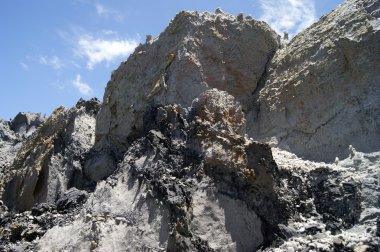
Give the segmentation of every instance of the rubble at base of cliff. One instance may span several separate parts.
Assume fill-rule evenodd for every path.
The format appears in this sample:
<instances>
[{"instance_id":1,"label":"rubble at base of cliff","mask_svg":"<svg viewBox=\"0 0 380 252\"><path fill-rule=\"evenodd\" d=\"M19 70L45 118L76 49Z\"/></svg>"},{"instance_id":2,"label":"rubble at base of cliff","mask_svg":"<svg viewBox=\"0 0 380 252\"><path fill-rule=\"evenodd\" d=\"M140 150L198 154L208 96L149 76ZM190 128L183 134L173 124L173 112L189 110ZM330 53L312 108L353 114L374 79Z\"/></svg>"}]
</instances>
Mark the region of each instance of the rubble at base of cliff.
<instances>
[{"instance_id":1,"label":"rubble at base of cliff","mask_svg":"<svg viewBox=\"0 0 380 252\"><path fill-rule=\"evenodd\" d=\"M133 54L114 71L107 86L102 104L96 98L86 101L81 99L73 108L58 107L48 118L32 113L20 113L10 121L0 121L0 251L279 251L380 251L380 114L379 91L380 47L379 4L377 0L349 0L289 41L282 39L265 23L240 14L236 17L217 9L215 13L180 12L157 38L147 37L146 43L138 46Z\"/></svg>"}]
</instances>

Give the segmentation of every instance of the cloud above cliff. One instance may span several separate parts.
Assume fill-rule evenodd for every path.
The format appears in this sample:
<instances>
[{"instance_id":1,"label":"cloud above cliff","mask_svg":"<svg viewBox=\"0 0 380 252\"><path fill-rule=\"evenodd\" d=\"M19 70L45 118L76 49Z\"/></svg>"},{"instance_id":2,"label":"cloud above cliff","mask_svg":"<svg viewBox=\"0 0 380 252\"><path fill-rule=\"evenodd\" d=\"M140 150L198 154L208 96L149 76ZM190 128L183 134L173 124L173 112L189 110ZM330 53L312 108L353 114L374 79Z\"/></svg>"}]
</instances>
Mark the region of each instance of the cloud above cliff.
<instances>
[{"instance_id":1,"label":"cloud above cliff","mask_svg":"<svg viewBox=\"0 0 380 252\"><path fill-rule=\"evenodd\" d=\"M80 92L79 93L85 96L89 96L93 94L93 89L87 83L83 82L80 74L77 74L76 78L72 81L72 83L75 89L76 89Z\"/></svg>"},{"instance_id":2,"label":"cloud above cliff","mask_svg":"<svg viewBox=\"0 0 380 252\"><path fill-rule=\"evenodd\" d=\"M316 12L315 3L313 0L274 0L270 1L266 0L259 0L261 9L262 9L263 13L260 19L266 21L277 33L281 34L285 31L288 31L292 36L309 26L317 20L317 16Z\"/></svg>"},{"instance_id":3,"label":"cloud above cliff","mask_svg":"<svg viewBox=\"0 0 380 252\"><path fill-rule=\"evenodd\" d=\"M50 57L46 56L41 56L39 60L39 63L43 65L50 66L56 70L58 70L64 67L64 64L60 58L54 55L55 56Z\"/></svg>"},{"instance_id":4,"label":"cloud above cliff","mask_svg":"<svg viewBox=\"0 0 380 252\"><path fill-rule=\"evenodd\" d=\"M116 21L120 21L120 23L123 19L123 15L119 12L112 8L106 6L99 3L95 3L95 7L97 15L102 18L108 19L111 18L115 20Z\"/></svg>"},{"instance_id":5,"label":"cloud above cliff","mask_svg":"<svg viewBox=\"0 0 380 252\"><path fill-rule=\"evenodd\" d=\"M134 40L129 40L113 39L109 40L105 39L96 39L91 36L87 35L82 37L78 41L78 54L87 59L87 68L92 70L95 65L100 63L105 62L109 63L119 58L124 58L128 56L135 48L138 44L138 42Z\"/></svg>"}]
</instances>

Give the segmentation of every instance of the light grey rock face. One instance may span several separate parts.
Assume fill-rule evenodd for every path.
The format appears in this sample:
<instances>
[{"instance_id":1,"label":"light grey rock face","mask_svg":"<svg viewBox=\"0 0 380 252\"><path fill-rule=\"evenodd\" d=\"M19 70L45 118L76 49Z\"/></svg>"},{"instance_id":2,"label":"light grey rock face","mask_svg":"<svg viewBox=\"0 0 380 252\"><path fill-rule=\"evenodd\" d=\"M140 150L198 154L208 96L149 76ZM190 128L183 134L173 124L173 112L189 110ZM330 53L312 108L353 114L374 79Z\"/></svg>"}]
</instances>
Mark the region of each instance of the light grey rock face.
<instances>
[{"instance_id":1,"label":"light grey rock face","mask_svg":"<svg viewBox=\"0 0 380 252\"><path fill-rule=\"evenodd\" d=\"M13 177L6 190L5 199L10 209L0 202L0 250L79 251L344 251L377 251L380 246L380 188L379 115L379 0L350 0L279 49L266 70L265 65L271 54L278 47L275 34L263 23L241 15L234 17L217 10L216 15L181 12L157 39L147 38L146 44L138 47L135 53L114 72L107 87L101 112L97 118L97 143L94 147L95 117L99 103L81 101L71 110L58 109L24 144L13 163L14 170L6 176ZM0 140L10 142L22 135L14 133L12 127L27 133L26 117L21 114L16 121L0 123ZM247 135L247 131L251 136L278 145L272 148L267 144L256 142ZM318 162L314 160L330 160L336 156L346 156L331 162ZM15 214L11 209L32 210ZM33 205L40 202L57 203Z\"/></svg>"},{"instance_id":2,"label":"light grey rock face","mask_svg":"<svg viewBox=\"0 0 380 252\"><path fill-rule=\"evenodd\" d=\"M39 126L43 123L44 119L40 114L34 113L20 113L12 120L8 121L0 120L0 195L3 187L3 183L7 173L9 172L10 166L17 153L25 141L36 129Z\"/></svg>"},{"instance_id":3,"label":"light grey rock face","mask_svg":"<svg viewBox=\"0 0 380 252\"><path fill-rule=\"evenodd\" d=\"M118 69L114 71L108 84L104 96L104 102L98 117L96 133L97 141L108 140L113 144L119 144L124 145L136 135L142 127L143 120L142 116L149 106L160 104L178 104L184 107L190 106L194 98L204 91L213 88L226 91L238 99L244 107L249 107L248 97L256 88L268 61L278 46L275 32L264 22L246 19L238 19L231 15L218 12L219 14L188 12L181 12L174 18L166 29L157 38L139 46L126 62L122 63Z\"/></svg>"},{"instance_id":4,"label":"light grey rock face","mask_svg":"<svg viewBox=\"0 0 380 252\"><path fill-rule=\"evenodd\" d=\"M380 124L380 49L379 2L375 0L349 0L306 30L297 35L285 48L277 51L269 66L265 85L260 92L258 102L258 116L247 121L248 133L258 140L277 142L279 146L306 158L317 160L333 161L337 157L348 157L347 149L350 144L362 152L368 152L380 149L380 136L379 132Z\"/></svg>"},{"instance_id":5,"label":"light grey rock face","mask_svg":"<svg viewBox=\"0 0 380 252\"><path fill-rule=\"evenodd\" d=\"M97 100L92 100L87 102L80 100L74 108L66 110L62 107L58 108L43 124L22 146L14 160L7 175L5 191L3 197L8 206L16 210L23 211L31 209L34 204L44 202L55 204L56 201L66 189L74 186L81 187L84 179L82 169L86 154L93 145L95 137L95 118L100 106ZM23 125L22 119L17 125Z\"/></svg>"},{"instance_id":6,"label":"light grey rock face","mask_svg":"<svg viewBox=\"0 0 380 252\"><path fill-rule=\"evenodd\" d=\"M38 126L42 124L44 120L39 113L25 113L21 112L16 115L16 116L11 122L11 129L15 132L23 136L29 136L35 131Z\"/></svg>"}]
</instances>

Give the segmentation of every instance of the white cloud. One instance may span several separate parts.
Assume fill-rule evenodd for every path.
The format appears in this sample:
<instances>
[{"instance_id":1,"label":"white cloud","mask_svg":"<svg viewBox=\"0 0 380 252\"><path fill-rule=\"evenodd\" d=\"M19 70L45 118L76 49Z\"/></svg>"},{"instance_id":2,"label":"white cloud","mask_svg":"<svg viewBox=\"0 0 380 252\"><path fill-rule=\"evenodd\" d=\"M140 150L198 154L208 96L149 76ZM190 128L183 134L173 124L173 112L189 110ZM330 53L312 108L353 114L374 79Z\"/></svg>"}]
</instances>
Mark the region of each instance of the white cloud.
<instances>
[{"instance_id":1,"label":"white cloud","mask_svg":"<svg viewBox=\"0 0 380 252\"><path fill-rule=\"evenodd\" d=\"M122 15L117 11L116 10L105 6L99 3L95 3L95 5L96 11L98 16L107 19L112 18L116 21L122 21L123 19L123 15Z\"/></svg>"},{"instance_id":2,"label":"white cloud","mask_svg":"<svg viewBox=\"0 0 380 252\"><path fill-rule=\"evenodd\" d=\"M45 56L41 56L39 62L40 64L50 66L57 70L58 70L64 67L64 63L56 56L51 57Z\"/></svg>"},{"instance_id":3,"label":"white cloud","mask_svg":"<svg viewBox=\"0 0 380 252\"><path fill-rule=\"evenodd\" d=\"M263 14L260 19L265 21L277 32L281 34L285 31L288 31L292 35L301 31L313 23L317 20L316 13L315 4L314 0L270 0L272 1L264 0L259 0L260 5L262 10L263 10Z\"/></svg>"},{"instance_id":4,"label":"white cloud","mask_svg":"<svg viewBox=\"0 0 380 252\"><path fill-rule=\"evenodd\" d=\"M29 68L29 66L25 63L22 61L19 63L22 68L26 70L30 69Z\"/></svg>"},{"instance_id":5,"label":"white cloud","mask_svg":"<svg viewBox=\"0 0 380 252\"><path fill-rule=\"evenodd\" d=\"M86 36L79 38L77 52L81 56L87 58L87 67L91 70L95 65L104 61L109 63L118 58L128 56L135 48L138 44L138 42L134 40L125 40L115 39L111 40L101 39L95 39L91 36Z\"/></svg>"},{"instance_id":6,"label":"white cloud","mask_svg":"<svg viewBox=\"0 0 380 252\"><path fill-rule=\"evenodd\" d=\"M79 91L82 95L89 96L92 94L93 94L93 89L87 84L82 81L81 78L80 74L77 74L76 79L72 81L73 86Z\"/></svg>"}]
</instances>

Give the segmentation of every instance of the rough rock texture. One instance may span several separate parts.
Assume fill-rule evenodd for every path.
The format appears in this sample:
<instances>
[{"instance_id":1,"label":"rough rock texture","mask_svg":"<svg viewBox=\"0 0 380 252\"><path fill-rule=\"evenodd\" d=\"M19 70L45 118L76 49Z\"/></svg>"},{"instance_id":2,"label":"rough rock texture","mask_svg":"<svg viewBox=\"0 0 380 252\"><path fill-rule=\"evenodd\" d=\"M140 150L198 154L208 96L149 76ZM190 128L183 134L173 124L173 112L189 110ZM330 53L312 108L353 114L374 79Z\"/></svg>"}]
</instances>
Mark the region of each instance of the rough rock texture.
<instances>
[{"instance_id":1,"label":"rough rock texture","mask_svg":"<svg viewBox=\"0 0 380 252\"><path fill-rule=\"evenodd\" d=\"M25 140L42 124L45 119L40 116L42 115L35 113L20 113L12 120L8 121L0 120L0 195L2 191L4 186L2 183L3 182L11 164L18 151L21 147Z\"/></svg>"},{"instance_id":2,"label":"rough rock texture","mask_svg":"<svg viewBox=\"0 0 380 252\"><path fill-rule=\"evenodd\" d=\"M293 201L296 208L293 216L289 219L288 226L282 228L284 241L280 240L265 251L377 251L380 247L380 237L377 233L380 219L380 152L366 153L357 152L351 145L349 149L350 156L343 160L337 160L331 164L313 162L304 160L289 152L278 149L273 149L273 156L278 166L282 181L285 186L283 190L287 192L287 198Z\"/></svg>"},{"instance_id":3,"label":"rough rock texture","mask_svg":"<svg viewBox=\"0 0 380 252\"><path fill-rule=\"evenodd\" d=\"M64 191L69 188L75 186L84 186L83 182L84 178L82 168L86 153L88 152L93 145L95 136L95 117L99 109L100 105L95 99L88 102L79 101L75 107L67 111L62 107L56 109L53 113L43 124L23 145L15 158L7 175L10 179L5 181L7 182L3 196L3 199L10 208L21 211L30 210L34 204L44 202L54 204Z\"/></svg>"},{"instance_id":4,"label":"rough rock texture","mask_svg":"<svg viewBox=\"0 0 380 252\"><path fill-rule=\"evenodd\" d=\"M148 40L146 44L138 46L133 54L113 73L105 91L103 104L97 122L96 136L98 141L107 141L114 145L125 146L129 141L134 139L142 127L142 116L149 107L153 105L177 104L187 108L195 98L204 91L213 88L226 91L240 101L244 107L248 107L250 102L247 100L251 93L255 90L269 60L278 46L277 35L266 23L248 18L240 18L218 11L218 14L190 12L181 12L176 16L165 30L155 40Z\"/></svg>"},{"instance_id":5,"label":"rough rock texture","mask_svg":"<svg viewBox=\"0 0 380 252\"><path fill-rule=\"evenodd\" d=\"M347 149L350 144L359 150L365 152L380 150L380 84L380 21L379 2L375 0L348 0L344 4L298 35L284 48L277 51L269 66L266 76L265 84L260 91L257 103L257 114L252 121L248 121L249 128L248 133L258 140L270 141L300 156L310 159L325 161L333 161L335 157L344 158L348 156Z\"/></svg>"},{"instance_id":6,"label":"rough rock texture","mask_svg":"<svg viewBox=\"0 0 380 252\"><path fill-rule=\"evenodd\" d=\"M52 228L42 237L38 246L41 251L87 249L92 248L98 251L112 250L119 251L163 250L176 251L180 250L191 251L233 250L250 251L257 249L273 237L278 223L286 221L284 211L286 204L278 199L279 184L276 179L276 167L268 147L243 138L245 121L240 105L227 93L213 89L203 93L192 103L192 107L187 110L178 105L152 107L144 116L144 128L145 136L134 141L126 153L116 172L105 181L100 182L86 203L84 212L69 226ZM83 230L74 238L71 233ZM56 237L58 233L68 233L69 235ZM210 146L216 146L213 151Z\"/></svg>"},{"instance_id":7,"label":"rough rock texture","mask_svg":"<svg viewBox=\"0 0 380 252\"><path fill-rule=\"evenodd\" d=\"M147 36L147 43L138 47L133 55L114 72L107 87L101 112L95 119L99 106L98 101L80 102L70 110L58 109L25 141L9 169L0 179L1 184L8 183L0 207L0 250L9 251L342 251L378 251L380 246L380 208L379 95L379 23L380 3L374 0L349 0L337 9L287 43L283 43L271 61L271 56L278 46L276 35L267 25L239 14L236 18L217 9L216 14L180 12L157 40ZM0 123L0 140L15 149L13 139L18 139L13 130L28 132L30 121L21 114L14 123L4 122ZM251 136L277 146L254 141ZM3 154L9 150L0 148ZM97 124L95 141L95 120Z\"/></svg>"}]
</instances>

